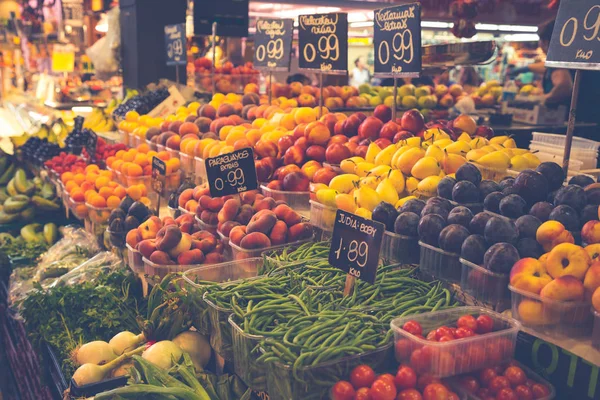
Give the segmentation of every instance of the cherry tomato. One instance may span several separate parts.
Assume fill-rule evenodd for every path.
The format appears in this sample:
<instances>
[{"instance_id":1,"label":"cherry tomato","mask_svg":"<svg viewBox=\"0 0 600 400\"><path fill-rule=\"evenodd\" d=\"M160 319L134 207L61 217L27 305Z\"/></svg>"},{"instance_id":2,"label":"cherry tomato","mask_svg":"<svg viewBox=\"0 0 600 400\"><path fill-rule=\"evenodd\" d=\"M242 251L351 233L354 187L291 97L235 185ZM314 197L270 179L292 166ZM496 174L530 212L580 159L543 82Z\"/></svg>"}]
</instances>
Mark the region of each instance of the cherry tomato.
<instances>
[{"instance_id":1,"label":"cherry tomato","mask_svg":"<svg viewBox=\"0 0 600 400\"><path fill-rule=\"evenodd\" d=\"M355 395L355 391L350 382L344 381L339 381L332 387L331 391L332 399L335 400L354 400Z\"/></svg>"},{"instance_id":2,"label":"cherry tomato","mask_svg":"<svg viewBox=\"0 0 600 400\"><path fill-rule=\"evenodd\" d=\"M479 388L479 384L478 381L472 376L466 375L459 378L458 383L463 389L469 393L473 393L473 394L477 392Z\"/></svg>"},{"instance_id":3,"label":"cherry tomato","mask_svg":"<svg viewBox=\"0 0 600 400\"><path fill-rule=\"evenodd\" d=\"M392 374L386 373L387 374L383 374L375 378L377 379L374 380L385 380L392 384L393 385L395 385L395 378Z\"/></svg>"},{"instance_id":4,"label":"cherry tomato","mask_svg":"<svg viewBox=\"0 0 600 400\"><path fill-rule=\"evenodd\" d=\"M503 374L509 381L512 387L519 386L517 385L522 385L527 381L527 377L524 371L519 367L515 366L511 366L506 369Z\"/></svg>"},{"instance_id":5,"label":"cherry tomato","mask_svg":"<svg viewBox=\"0 0 600 400\"><path fill-rule=\"evenodd\" d=\"M451 336L443 336L437 341L440 342L446 342L455 340L455 338Z\"/></svg>"},{"instance_id":6,"label":"cherry tomato","mask_svg":"<svg viewBox=\"0 0 600 400\"><path fill-rule=\"evenodd\" d=\"M506 388L510 388L510 383L506 377L502 376L495 376L491 381L489 385L489 388L492 393L496 395L499 393L501 389Z\"/></svg>"},{"instance_id":7,"label":"cherry tomato","mask_svg":"<svg viewBox=\"0 0 600 400\"><path fill-rule=\"evenodd\" d=\"M550 391L545 385L537 383L533 385L531 389L533 394L533 398L536 399L540 399L546 397L550 395Z\"/></svg>"},{"instance_id":8,"label":"cherry tomato","mask_svg":"<svg viewBox=\"0 0 600 400\"><path fill-rule=\"evenodd\" d=\"M396 374L395 379L395 383L396 387L399 391L407 389L415 388L417 383L417 377L415 371L411 368L407 366L400 366Z\"/></svg>"},{"instance_id":9,"label":"cherry tomato","mask_svg":"<svg viewBox=\"0 0 600 400\"><path fill-rule=\"evenodd\" d=\"M503 349L502 349L494 343L490 343L487 347L486 356L488 362L491 363L500 363L504 358L504 353ZM497 374L502 374L502 371L497 371Z\"/></svg>"},{"instance_id":10,"label":"cherry tomato","mask_svg":"<svg viewBox=\"0 0 600 400\"><path fill-rule=\"evenodd\" d=\"M533 394L531 389L525 385L519 385L515 388L515 392L519 400L533 400Z\"/></svg>"},{"instance_id":11,"label":"cherry tomato","mask_svg":"<svg viewBox=\"0 0 600 400\"><path fill-rule=\"evenodd\" d=\"M470 337L475 335L474 331L468 328L463 327L459 327L456 331L456 335L455 335L457 339L460 339Z\"/></svg>"},{"instance_id":12,"label":"cherry tomato","mask_svg":"<svg viewBox=\"0 0 600 400\"><path fill-rule=\"evenodd\" d=\"M354 400L371 400L370 397L369 393L370 389L368 388L363 387L363 388L358 389L354 398Z\"/></svg>"},{"instance_id":13,"label":"cherry tomato","mask_svg":"<svg viewBox=\"0 0 600 400\"><path fill-rule=\"evenodd\" d=\"M503 388L498 392L496 396L496 400L519 400L515 392L510 388Z\"/></svg>"},{"instance_id":14,"label":"cherry tomato","mask_svg":"<svg viewBox=\"0 0 600 400\"><path fill-rule=\"evenodd\" d=\"M424 390L427 385L434 383L441 383L440 379L432 376L433 375L428 374L424 374L420 376L419 375L417 383L417 387L420 391Z\"/></svg>"},{"instance_id":15,"label":"cherry tomato","mask_svg":"<svg viewBox=\"0 0 600 400\"><path fill-rule=\"evenodd\" d=\"M410 366L418 373L425 371L430 367L430 364L427 362L426 355L423 354L422 349L418 349L413 351L410 358Z\"/></svg>"},{"instance_id":16,"label":"cherry tomato","mask_svg":"<svg viewBox=\"0 0 600 400\"><path fill-rule=\"evenodd\" d=\"M531 389L537 382L531 379L527 379L525 383L525 385Z\"/></svg>"},{"instance_id":17,"label":"cherry tomato","mask_svg":"<svg viewBox=\"0 0 600 400\"><path fill-rule=\"evenodd\" d=\"M396 399L397 400L421 400L423 399L421 395L418 390L412 389L406 389L399 393Z\"/></svg>"},{"instance_id":18,"label":"cherry tomato","mask_svg":"<svg viewBox=\"0 0 600 400\"><path fill-rule=\"evenodd\" d=\"M436 336L436 332L434 329L427 334L426 339L432 341L437 341Z\"/></svg>"},{"instance_id":19,"label":"cherry tomato","mask_svg":"<svg viewBox=\"0 0 600 400\"><path fill-rule=\"evenodd\" d=\"M480 388L476 391L476 396L480 398L486 398L491 396L491 393L489 389L487 388L482 388L484 387Z\"/></svg>"},{"instance_id":20,"label":"cherry tomato","mask_svg":"<svg viewBox=\"0 0 600 400\"><path fill-rule=\"evenodd\" d=\"M412 349L412 345L411 341L404 339L400 339L395 342L395 355L397 360L405 360L410 358Z\"/></svg>"},{"instance_id":21,"label":"cherry tomato","mask_svg":"<svg viewBox=\"0 0 600 400\"><path fill-rule=\"evenodd\" d=\"M457 321L457 326L460 328L466 328L470 329L474 332L477 328L477 320L471 315L462 315Z\"/></svg>"},{"instance_id":22,"label":"cherry tomato","mask_svg":"<svg viewBox=\"0 0 600 400\"><path fill-rule=\"evenodd\" d=\"M452 331L449 327L443 326L441 327L436 329L435 337L438 342L440 338L444 336L449 336L453 337L453 335Z\"/></svg>"},{"instance_id":23,"label":"cherry tomato","mask_svg":"<svg viewBox=\"0 0 600 400\"><path fill-rule=\"evenodd\" d=\"M484 387L488 387L489 386L491 381L497 376L496 372L492 369L491 368L487 368L483 370L482 370L479 375L479 382L480 380L482 386Z\"/></svg>"},{"instance_id":24,"label":"cherry tomato","mask_svg":"<svg viewBox=\"0 0 600 400\"><path fill-rule=\"evenodd\" d=\"M427 385L423 392L423 400L448 400L449 392L447 388L443 384L439 383L434 383Z\"/></svg>"},{"instance_id":25,"label":"cherry tomato","mask_svg":"<svg viewBox=\"0 0 600 400\"><path fill-rule=\"evenodd\" d=\"M350 374L350 381L355 389L367 387L367 388L371 386L375 379L375 372L370 366L366 365L359 365L352 370Z\"/></svg>"},{"instance_id":26,"label":"cherry tomato","mask_svg":"<svg viewBox=\"0 0 600 400\"><path fill-rule=\"evenodd\" d=\"M391 382L387 379L378 378L372 385L369 391L369 395L371 400L395 400L397 393L393 380Z\"/></svg>"},{"instance_id":27,"label":"cherry tomato","mask_svg":"<svg viewBox=\"0 0 600 400\"><path fill-rule=\"evenodd\" d=\"M421 325L417 322L413 320L408 320L402 327L402 329L414 335L418 335L416 334L422 335L422 329Z\"/></svg>"},{"instance_id":28,"label":"cherry tomato","mask_svg":"<svg viewBox=\"0 0 600 400\"><path fill-rule=\"evenodd\" d=\"M484 334L487 333L492 332L494 323L492 318L490 316L482 314L483 315L478 316L476 320L477 325L476 332L480 334Z\"/></svg>"}]
</instances>

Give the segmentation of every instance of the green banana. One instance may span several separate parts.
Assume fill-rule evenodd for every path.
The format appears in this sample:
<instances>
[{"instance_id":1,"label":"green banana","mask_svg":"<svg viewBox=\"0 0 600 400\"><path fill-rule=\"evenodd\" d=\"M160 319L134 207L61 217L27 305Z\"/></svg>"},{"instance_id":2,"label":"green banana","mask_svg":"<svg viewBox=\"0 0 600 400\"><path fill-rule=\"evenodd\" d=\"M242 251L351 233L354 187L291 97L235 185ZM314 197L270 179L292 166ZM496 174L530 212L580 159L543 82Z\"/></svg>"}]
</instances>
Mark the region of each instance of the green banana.
<instances>
[{"instance_id":1,"label":"green banana","mask_svg":"<svg viewBox=\"0 0 600 400\"><path fill-rule=\"evenodd\" d=\"M43 235L45 240L48 245L52 245L57 241L58 235L58 231L57 226L53 223L48 223L44 225L43 231Z\"/></svg>"},{"instance_id":2,"label":"green banana","mask_svg":"<svg viewBox=\"0 0 600 400\"><path fill-rule=\"evenodd\" d=\"M42 186L42 187L39 194L44 198L48 200L53 200L56 196L56 188L54 184L47 182L45 182ZM0 200L1 198L1 192L0 194Z\"/></svg>"},{"instance_id":3,"label":"green banana","mask_svg":"<svg viewBox=\"0 0 600 400\"><path fill-rule=\"evenodd\" d=\"M9 158L5 156L4 157L0 157L0 176L2 176L6 170L6 169L9 165Z\"/></svg>"},{"instance_id":4,"label":"green banana","mask_svg":"<svg viewBox=\"0 0 600 400\"><path fill-rule=\"evenodd\" d=\"M0 185L6 185L13 178L16 167L16 166L13 162L11 165L7 167L3 174L0 177Z\"/></svg>"},{"instance_id":5,"label":"green banana","mask_svg":"<svg viewBox=\"0 0 600 400\"><path fill-rule=\"evenodd\" d=\"M0 204L3 204L9 196L7 192L6 187L1 187L0 190Z\"/></svg>"},{"instance_id":6,"label":"green banana","mask_svg":"<svg viewBox=\"0 0 600 400\"><path fill-rule=\"evenodd\" d=\"M32 206L30 206L19 213L20 217L23 222L27 222L33 220L35 216L35 208Z\"/></svg>"},{"instance_id":7,"label":"green banana","mask_svg":"<svg viewBox=\"0 0 600 400\"><path fill-rule=\"evenodd\" d=\"M14 185L14 178L8 182L8 183L6 187L7 193L11 196L15 196L19 195L19 194Z\"/></svg>"},{"instance_id":8,"label":"green banana","mask_svg":"<svg viewBox=\"0 0 600 400\"><path fill-rule=\"evenodd\" d=\"M11 235L11 234L3 232L4 233L0 233L0 245L8 243L10 243L16 239Z\"/></svg>"},{"instance_id":9,"label":"green banana","mask_svg":"<svg viewBox=\"0 0 600 400\"><path fill-rule=\"evenodd\" d=\"M8 224L16 221L20 218L20 214L18 213L12 214L8 214L4 211L0 211L0 224Z\"/></svg>"},{"instance_id":10,"label":"green banana","mask_svg":"<svg viewBox=\"0 0 600 400\"><path fill-rule=\"evenodd\" d=\"M23 195L18 195L16 196L12 196L7 199L6 200L3 205L4 207L4 212L11 214L19 213L29 206L30 200L27 196Z\"/></svg>"},{"instance_id":11,"label":"green banana","mask_svg":"<svg viewBox=\"0 0 600 400\"><path fill-rule=\"evenodd\" d=\"M38 234L42 229L42 225L38 223L33 223L25 226L21 228L20 233L21 236L25 241L29 243L34 242L38 242L40 238Z\"/></svg>"},{"instance_id":12,"label":"green banana","mask_svg":"<svg viewBox=\"0 0 600 400\"><path fill-rule=\"evenodd\" d=\"M31 197L32 204L33 203L38 209L43 210L51 211L60 209L60 205L59 205L53 201L49 200L46 199L40 196L35 195Z\"/></svg>"},{"instance_id":13,"label":"green banana","mask_svg":"<svg viewBox=\"0 0 600 400\"><path fill-rule=\"evenodd\" d=\"M33 194L35 189L35 185L31 182L27 180L26 172L22 168L18 168L16 172L14 178L14 183L15 187L19 193L29 195Z\"/></svg>"}]
</instances>

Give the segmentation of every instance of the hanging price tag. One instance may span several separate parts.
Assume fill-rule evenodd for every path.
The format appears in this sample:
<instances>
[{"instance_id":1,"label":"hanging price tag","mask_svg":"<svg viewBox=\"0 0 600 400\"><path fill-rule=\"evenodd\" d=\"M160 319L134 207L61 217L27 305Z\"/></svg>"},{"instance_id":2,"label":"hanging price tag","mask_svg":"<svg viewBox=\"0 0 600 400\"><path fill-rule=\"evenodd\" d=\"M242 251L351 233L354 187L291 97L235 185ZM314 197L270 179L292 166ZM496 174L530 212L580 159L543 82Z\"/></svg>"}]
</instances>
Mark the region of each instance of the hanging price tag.
<instances>
[{"instance_id":1,"label":"hanging price tag","mask_svg":"<svg viewBox=\"0 0 600 400\"><path fill-rule=\"evenodd\" d=\"M600 5L597 0L562 0L560 4L545 65L551 67L598 70L600 69Z\"/></svg>"},{"instance_id":2,"label":"hanging price tag","mask_svg":"<svg viewBox=\"0 0 600 400\"><path fill-rule=\"evenodd\" d=\"M353 277L358 278L373 284L375 280L377 267L379 263L379 255L385 226L379 222L368 220L353 214L338 209L335 220L329 256L329 263L333 266L338 268L346 272Z\"/></svg>"},{"instance_id":3,"label":"hanging price tag","mask_svg":"<svg viewBox=\"0 0 600 400\"><path fill-rule=\"evenodd\" d=\"M166 165L164 161L155 156L152 160L152 187L155 192L162 196L166 177Z\"/></svg>"},{"instance_id":4,"label":"hanging price tag","mask_svg":"<svg viewBox=\"0 0 600 400\"><path fill-rule=\"evenodd\" d=\"M174 25L168 25L164 27L166 58L166 64L169 66L187 65L186 37L185 34L185 24L176 24Z\"/></svg>"},{"instance_id":5,"label":"hanging price tag","mask_svg":"<svg viewBox=\"0 0 600 400\"><path fill-rule=\"evenodd\" d=\"M254 66L257 68L263 68L271 70L289 71L292 40L293 34L293 19L258 19L256 26L256 32L254 36L254 44L255 48L254 55Z\"/></svg>"},{"instance_id":6,"label":"hanging price tag","mask_svg":"<svg viewBox=\"0 0 600 400\"><path fill-rule=\"evenodd\" d=\"M419 3L414 3L399 6L375 10L374 15L374 71L376 76L383 77L418 77L421 71L421 7Z\"/></svg>"},{"instance_id":7,"label":"hanging price tag","mask_svg":"<svg viewBox=\"0 0 600 400\"><path fill-rule=\"evenodd\" d=\"M299 50L300 54L299 63L299 69L317 70L325 73L334 74L346 73L347 69L348 39L348 25L347 14L343 13L335 13L331 14L299 15Z\"/></svg>"},{"instance_id":8,"label":"hanging price tag","mask_svg":"<svg viewBox=\"0 0 600 400\"><path fill-rule=\"evenodd\" d=\"M254 160L253 152L251 148L245 148L226 154L212 158L206 158L205 164L210 191L212 197L219 197L232 194L236 194L257 189L258 185Z\"/></svg>"}]
</instances>

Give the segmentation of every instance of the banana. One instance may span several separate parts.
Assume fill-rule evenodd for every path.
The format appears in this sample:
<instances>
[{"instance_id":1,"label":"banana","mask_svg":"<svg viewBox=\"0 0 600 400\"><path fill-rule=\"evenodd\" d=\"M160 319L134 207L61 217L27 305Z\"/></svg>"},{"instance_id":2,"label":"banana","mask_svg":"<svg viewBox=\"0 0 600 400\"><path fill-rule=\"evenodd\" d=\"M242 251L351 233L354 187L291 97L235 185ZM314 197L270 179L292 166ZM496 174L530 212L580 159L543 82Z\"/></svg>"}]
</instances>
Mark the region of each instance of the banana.
<instances>
[{"instance_id":1,"label":"banana","mask_svg":"<svg viewBox=\"0 0 600 400\"><path fill-rule=\"evenodd\" d=\"M6 169L9 165L9 158L5 156L4 156L0 158L0 176L2 176L6 170Z\"/></svg>"},{"instance_id":2,"label":"banana","mask_svg":"<svg viewBox=\"0 0 600 400\"><path fill-rule=\"evenodd\" d=\"M37 233L40 233L42 229L42 225L38 223L34 223L25 226L21 228L20 233L21 237L27 242L30 243L34 242L38 242L40 238Z\"/></svg>"},{"instance_id":3,"label":"banana","mask_svg":"<svg viewBox=\"0 0 600 400\"><path fill-rule=\"evenodd\" d=\"M16 239L11 235L11 234L3 232L4 233L0 233L0 246L3 244L10 243Z\"/></svg>"},{"instance_id":4,"label":"banana","mask_svg":"<svg viewBox=\"0 0 600 400\"><path fill-rule=\"evenodd\" d=\"M20 218L20 214L18 213L13 214L9 214L3 211L0 211L0 224L6 224L11 223L16 221Z\"/></svg>"},{"instance_id":5,"label":"banana","mask_svg":"<svg viewBox=\"0 0 600 400\"><path fill-rule=\"evenodd\" d=\"M7 193L11 196L15 196L19 194L14 185L14 178L8 182L8 183L6 187Z\"/></svg>"},{"instance_id":6,"label":"banana","mask_svg":"<svg viewBox=\"0 0 600 400\"><path fill-rule=\"evenodd\" d=\"M56 186L48 182L45 182L42 186L42 187L39 193L42 197L49 200L53 200L56 196Z\"/></svg>"},{"instance_id":7,"label":"banana","mask_svg":"<svg viewBox=\"0 0 600 400\"><path fill-rule=\"evenodd\" d=\"M31 206L25 209L19 213L21 221L24 222L32 221L35 216L35 208Z\"/></svg>"},{"instance_id":8,"label":"banana","mask_svg":"<svg viewBox=\"0 0 600 400\"><path fill-rule=\"evenodd\" d=\"M20 167L16 172L14 178L14 185L18 192L22 194L31 195L35 190L35 186L32 182L28 181L25 171Z\"/></svg>"},{"instance_id":9,"label":"banana","mask_svg":"<svg viewBox=\"0 0 600 400\"><path fill-rule=\"evenodd\" d=\"M52 245L56 242L58 237L58 233L57 226L53 223L48 223L44 225L43 231L43 235L45 240L48 245Z\"/></svg>"},{"instance_id":10,"label":"banana","mask_svg":"<svg viewBox=\"0 0 600 400\"><path fill-rule=\"evenodd\" d=\"M14 163L11 164L11 165L6 168L4 172L0 177L0 185L6 185L13 178L16 167Z\"/></svg>"},{"instance_id":11,"label":"banana","mask_svg":"<svg viewBox=\"0 0 600 400\"><path fill-rule=\"evenodd\" d=\"M3 204L9 196L7 192L5 187L1 187L3 188L0 188L0 204Z\"/></svg>"},{"instance_id":12,"label":"banana","mask_svg":"<svg viewBox=\"0 0 600 400\"><path fill-rule=\"evenodd\" d=\"M24 195L19 195L15 196L10 196L4 203L3 208L4 206L4 212L10 214L19 213L25 209L29 205L30 201L28 197Z\"/></svg>"},{"instance_id":13,"label":"banana","mask_svg":"<svg viewBox=\"0 0 600 400\"><path fill-rule=\"evenodd\" d=\"M37 209L51 211L60 209L60 206L56 203L54 201L48 200L40 196L35 195L31 197L31 201Z\"/></svg>"}]
</instances>

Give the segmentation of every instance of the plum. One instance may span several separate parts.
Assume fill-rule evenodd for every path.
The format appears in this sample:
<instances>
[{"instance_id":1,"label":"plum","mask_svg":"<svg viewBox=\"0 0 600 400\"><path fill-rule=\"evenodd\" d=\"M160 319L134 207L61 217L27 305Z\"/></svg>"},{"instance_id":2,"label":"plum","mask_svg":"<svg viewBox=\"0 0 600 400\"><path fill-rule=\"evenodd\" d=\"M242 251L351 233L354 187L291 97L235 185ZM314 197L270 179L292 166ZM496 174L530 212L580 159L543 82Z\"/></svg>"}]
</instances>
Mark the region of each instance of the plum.
<instances>
[{"instance_id":1,"label":"plum","mask_svg":"<svg viewBox=\"0 0 600 400\"><path fill-rule=\"evenodd\" d=\"M518 230L520 238L531 238L535 239L537 230L542 223L539 219L532 215L523 215L516 220L515 224Z\"/></svg>"},{"instance_id":2,"label":"plum","mask_svg":"<svg viewBox=\"0 0 600 400\"><path fill-rule=\"evenodd\" d=\"M514 185L515 179L512 177L504 177L499 183L501 190L511 187Z\"/></svg>"},{"instance_id":3,"label":"plum","mask_svg":"<svg viewBox=\"0 0 600 400\"><path fill-rule=\"evenodd\" d=\"M500 207L499 207L501 200L506 196L501 192L491 192L484 200L484 209L488 211L500 214Z\"/></svg>"},{"instance_id":4,"label":"plum","mask_svg":"<svg viewBox=\"0 0 600 400\"><path fill-rule=\"evenodd\" d=\"M473 219L473 214L469 208L463 206L459 206L451 210L448 216L447 220L448 224L457 224L462 225L468 228L471 220Z\"/></svg>"},{"instance_id":5,"label":"plum","mask_svg":"<svg viewBox=\"0 0 600 400\"><path fill-rule=\"evenodd\" d=\"M524 170L517 176L514 182L513 188L516 194L520 195L525 200L530 207L537 202L545 200L549 191L547 179L540 173L530 170Z\"/></svg>"},{"instance_id":6,"label":"plum","mask_svg":"<svg viewBox=\"0 0 600 400\"><path fill-rule=\"evenodd\" d=\"M518 251L512 244L501 242L493 245L487 250L484 256L484 267L490 271L503 274L508 274L514 265L520 258Z\"/></svg>"},{"instance_id":7,"label":"plum","mask_svg":"<svg viewBox=\"0 0 600 400\"><path fill-rule=\"evenodd\" d=\"M487 244L483 236L476 234L474 234L467 237L463 243L461 247L461 258L469 261L477 265L483 265L484 255L487 250Z\"/></svg>"},{"instance_id":8,"label":"plum","mask_svg":"<svg viewBox=\"0 0 600 400\"><path fill-rule=\"evenodd\" d=\"M445 222L446 218L447 219L449 212L446 208L441 205L437 204L426 204L421 213L421 218L422 218L427 215L432 214L436 214L443 218Z\"/></svg>"},{"instance_id":9,"label":"plum","mask_svg":"<svg viewBox=\"0 0 600 400\"><path fill-rule=\"evenodd\" d=\"M418 237L418 228L420 217L416 213L410 212L403 212L398 215L395 221L394 226L394 232L397 234L413 237Z\"/></svg>"},{"instance_id":10,"label":"plum","mask_svg":"<svg viewBox=\"0 0 600 400\"><path fill-rule=\"evenodd\" d=\"M475 215L471 221L469 225L469 229L472 234L476 234L483 235L484 233L485 227L487 223L493 216L492 214L486 212L482 212Z\"/></svg>"},{"instance_id":11,"label":"plum","mask_svg":"<svg viewBox=\"0 0 600 400\"><path fill-rule=\"evenodd\" d=\"M420 215L426 203L422 200L418 199L410 199L404 203L404 205L398 208L398 212L402 213L403 212L412 212L418 215Z\"/></svg>"},{"instance_id":12,"label":"plum","mask_svg":"<svg viewBox=\"0 0 600 400\"><path fill-rule=\"evenodd\" d=\"M452 196L453 200L459 203L466 204L473 203L477 203L480 197L480 193L478 187L470 181L464 180L466 181L459 181L454 187L452 192Z\"/></svg>"},{"instance_id":13,"label":"plum","mask_svg":"<svg viewBox=\"0 0 600 400\"><path fill-rule=\"evenodd\" d=\"M517 190L513 185L502 190L502 194L503 192L504 196L507 196L511 194L517 194Z\"/></svg>"},{"instance_id":14,"label":"plum","mask_svg":"<svg viewBox=\"0 0 600 400\"><path fill-rule=\"evenodd\" d=\"M549 191L553 191L559 189L562 185L565 179L565 174L563 168L556 163L552 162L543 162L537 166L536 171L541 174L546 178L548 185Z\"/></svg>"},{"instance_id":15,"label":"plum","mask_svg":"<svg viewBox=\"0 0 600 400\"><path fill-rule=\"evenodd\" d=\"M567 205L571 207L576 210L581 210L587 203L586 193L585 193L584 189L579 186L575 185L568 185L560 188L557 192L554 198L554 206Z\"/></svg>"},{"instance_id":16,"label":"plum","mask_svg":"<svg viewBox=\"0 0 600 400\"><path fill-rule=\"evenodd\" d=\"M470 163L466 163L461 166L457 170L455 175L458 182L464 181L468 181L472 183L477 186L481 183L482 177L480 170L474 165Z\"/></svg>"},{"instance_id":17,"label":"plum","mask_svg":"<svg viewBox=\"0 0 600 400\"><path fill-rule=\"evenodd\" d=\"M452 198L452 190L455 184L456 184L456 180L452 177L446 176L438 183L437 190L438 196L451 200Z\"/></svg>"},{"instance_id":18,"label":"plum","mask_svg":"<svg viewBox=\"0 0 600 400\"><path fill-rule=\"evenodd\" d=\"M585 175L576 175L571 178L568 182L569 185L577 185L584 188L589 185L595 183L594 179L589 176Z\"/></svg>"},{"instance_id":19,"label":"plum","mask_svg":"<svg viewBox=\"0 0 600 400\"><path fill-rule=\"evenodd\" d=\"M372 215L372 219L376 221L380 222L384 224L387 231L394 232L394 223L398 215L398 213L394 206L386 202L382 201L373 210Z\"/></svg>"},{"instance_id":20,"label":"plum","mask_svg":"<svg viewBox=\"0 0 600 400\"><path fill-rule=\"evenodd\" d=\"M589 221L594 220L598 220L598 205L588 204L583 209L580 214L580 222L582 226Z\"/></svg>"},{"instance_id":21,"label":"plum","mask_svg":"<svg viewBox=\"0 0 600 400\"><path fill-rule=\"evenodd\" d=\"M505 197L500 201L499 205L500 213L504 216L511 218L517 218L525 214L526 212L527 205L524 199L520 196L516 194L512 194Z\"/></svg>"},{"instance_id":22,"label":"plum","mask_svg":"<svg viewBox=\"0 0 600 400\"><path fill-rule=\"evenodd\" d=\"M538 258L544 254L543 248L536 239L528 237L524 238L521 238L518 242L516 246L520 257L523 258L531 257L532 258Z\"/></svg>"},{"instance_id":23,"label":"plum","mask_svg":"<svg viewBox=\"0 0 600 400\"><path fill-rule=\"evenodd\" d=\"M586 197L586 201L588 205L596 205L596 206L600 205L600 188L596 187L592 188L590 188L586 190L585 191Z\"/></svg>"},{"instance_id":24,"label":"plum","mask_svg":"<svg viewBox=\"0 0 600 400\"><path fill-rule=\"evenodd\" d=\"M567 230L572 231L576 231L580 229L581 225L579 217L576 211L572 207L563 204L556 207L553 210L550 214L549 219L557 221L563 224Z\"/></svg>"},{"instance_id":25,"label":"plum","mask_svg":"<svg viewBox=\"0 0 600 400\"><path fill-rule=\"evenodd\" d=\"M439 205L443 207L449 212L453 209L453 206L448 199L443 198L438 196L431 198L427 200L426 205L435 204L435 205Z\"/></svg>"},{"instance_id":26,"label":"plum","mask_svg":"<svg viewBox=\"0 0 600 400\"><path fill-rule=\"evenodd\" d=\"M445 227L440 233L438 241L441 249L445 251L457 254L461 252L461 248L463 243L470 235L469 230L462 225L456 224L452 224Z\"/></svg>"},{"instance_id":27,"label":"plum","mask_svg":"<svg viewBox=\"0 0 600 400\"><path fill-rule=\"evenodd\" d=\"M501 192L502 188L495 182L491 180L482 180L479 185L480 195L480 202L484 202L485 198L491 193L496 192Z\"/></svg>"},{"instance_id":28,"label":"plum","mask_svg":"<svg viewBox=\"0 0 600 400\"><path fill-rule=\"evenodd\" d=\"M511 244L516 244L519 236L519 234L514 222L506 218L500 217L492 217L487 222L484 229L484 237L488 243L493 244L505 242Z\"/></svg>"},{"instance_id":29,"label":"plum","mask_svg":"<svg viewBox=\"0 0 600 400\"><path fill-rule=\"evenodd\" d=\"M541 201L533 205L529 211L529 214L534 216L543 223L549 219L549 216L553 209L553 205L550 203L545 201Z\"/></svg>"},{"instance_id":30,"label":"plum","mask_svg":"<svg viewBox=\"0 0 600 400\"><path fill-rule=\"evenodd\" d=\"M446 225L445 218L437 214L428 214L421 217L418 227L418 234L421 241L428 244L433 246L438 247L438 240L440 233Z\"/></svg>"}]
</instances>

